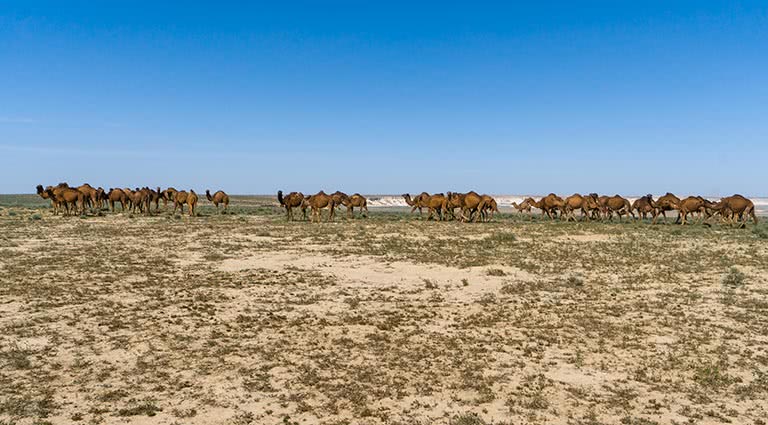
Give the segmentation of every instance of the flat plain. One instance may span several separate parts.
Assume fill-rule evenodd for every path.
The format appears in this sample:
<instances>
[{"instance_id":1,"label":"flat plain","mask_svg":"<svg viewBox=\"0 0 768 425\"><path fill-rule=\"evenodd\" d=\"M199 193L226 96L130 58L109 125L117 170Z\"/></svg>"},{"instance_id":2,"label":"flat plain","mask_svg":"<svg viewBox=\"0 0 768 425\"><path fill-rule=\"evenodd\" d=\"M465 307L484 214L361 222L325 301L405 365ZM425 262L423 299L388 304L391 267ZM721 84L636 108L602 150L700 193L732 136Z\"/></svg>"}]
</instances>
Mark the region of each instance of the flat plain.
<instances>
[{"instance_id":1,"label":"flat plain","mask_svg":"<svg viewBox=\"0 0 768 425\"><path fill-rule=\"evenodd\" d=\"M486 223L426 222L402 209L372 209L370 218L349 220L341 210L334 223L287 222L273 198L233 197L230 214L219 215L204 201L199 217L118 213L80 218L53 216L44 201L30 195L0 198L0 424L462 424L765 424L768 408L768 226L651 225L647 222L555 222L505 213Z\"/></svg>"}]
</instances>

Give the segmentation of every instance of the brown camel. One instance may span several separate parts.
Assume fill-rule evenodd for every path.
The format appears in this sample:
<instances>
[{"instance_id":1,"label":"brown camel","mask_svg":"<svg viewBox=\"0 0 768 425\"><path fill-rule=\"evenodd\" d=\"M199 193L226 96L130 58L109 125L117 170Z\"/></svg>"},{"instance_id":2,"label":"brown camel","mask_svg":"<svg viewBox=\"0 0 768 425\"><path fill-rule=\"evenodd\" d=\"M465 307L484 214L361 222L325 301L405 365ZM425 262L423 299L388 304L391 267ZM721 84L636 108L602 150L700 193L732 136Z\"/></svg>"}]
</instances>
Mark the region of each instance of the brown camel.
<instances>
[{"instance_id":1,"label":"brown camel","mask_svg":"<svg viewBox=\"0 0 768 425\"><path fill-rule=\"evenodd\" d=\"M577 193L575 193L564 200L564 215L567 221L574 220L572 221L577 221L574 214L574 211L580 209L582 213L581 216L583 221L584 218L589 219L586 208L587 198Z\"/></svg>"},{"instance_id":2,"label":"brown camel","mask_svg":"<svg viewBox=\"0 0 768 425\"><path fill-rule=\"evenodd\" d=\"M597 193L590 193L584 197L583 205L590 219L599 220L601 216L601 211L600 198Z\"/></svg>"},{"instance_id":3,"label":"brown camel","mask_svg":"<svg viewBox=\"0 0 768 425\"><path fill-rule=\"evenodd\" d=\"M79 214L85 214L85 195L81 192L79 190L67 187L63 187L61 188L50 188L46 189L47 195L50 199L54 199L59 206L64 206L65 210L65 215L70 215L70 206L72 209L71 213L78 213L78 204L79 206Z\"/></svg>"},{"instance_id":4,"label":"brown camel","mask_svg":"<svg viewBox=\"0 0 768 425\"><path fill-rule=\"evenodd\" d=\"M360 209L362 217L368 217L367 199L358 193L356 193L351 196L344 198L343 205L347 207L347 214L349 218L354 218L354 208L357 207Z\"/></svg>"},{"instance_id":5,"label":"brown camel","mask_svg":"<svg viewBox=\"0 0 768 425\"><path fill-rule=\"evenodd\" d=\"M36 189L39 196L44 199L51 199L54 216L58 214L62 206L68 208L68 205L64 204L60 201L61 197L53 196L59 194L69 187L67 183L60 183L56 186L47 186L44 190L42 185L37 185Z\"/></svg>"},{"instance_id":6,"label":"brown camel","mask_svg":"<svg viewBox=\"0 0 768 425\"><path fill-rule=\"evenodd\" d=\"M138 210L139 214L145 212L145 213L149 214L149 192L150 192L148 188L141 188L143 189L136 188L136 190L132 191L129 196L131 203L131 212L134 213Z\"/></svg>"},{"instance_id":7,"label":"brown camel","mask_svg":"<svg viewBox=\"0 0 768 425\"><path fill-rule=\"evenodd\" d=\"M461 214L460 221L464 222L471 221L476 221L480 218L481 212L485 205L481 196L473 191L471 191L465 194L461 194L449 193L449 196L452 200L452 204L458 204L461 209Z\"/></svg>"},{"instance_id":8,"label":"brown camel","mask_svg":"<svg viewBox=\"0 0 768 425\"><path fill-rule=\"evenodd\" d=\"M542 215L546 214L549 218L553 220L556 218L558 208L561 212L564 210L565 202L563 199L553 193L551 193L546 196L542 198L537 202L533 206L541 210L542 211Z\"/></svg>"},{"instance_id":9,"label":"brown camel","mask_svg":"<svg viewBox=\"0 0 768 425\"><path fill-rule=\"evenodd\" d=\"M649 214L653 214L655 210L653 206L654 202L653 198L650 193L635 200L632 204L631 208L633 211L637 211L637 218L641 220L646 219Z\"/></svg>"},{"instance_id":10,"label":"brown camel","mask_svg":"<svg viewBox=\"0 0 768 425\"><path fill-rule=\"evenodd\" d=\"M162 198L164 205L164 209L167 209L167 206L168 202L174 203L175 195L179 191L172 187L170 187L163 191L162 192Z\"/></svg>"},{"instance_id":11,"label":"brown camel","mask_svg":"<svg viewBox=\"0 0 768 425\"><path fill-rule=\"evenodd\" d=\"M190 189L189 193L186 198L186 203L189 207L189 216L191 217L196 215L195 211L198 200L198 196L197 195L194 191Z\"/></svg>"},{"instance_id":12,"label":"brown camel","mask_svg":"<svg viewBox=\"0 0 768 425\"><path fill-rule=\"evenodd\" d=\"M189 194L185 191L176 191L174 194L174 207L173 214L175 215L177 208L179 208L182 215L184 206L187 202L187 198Z\"/></svg>"},{"instance_id":13,"label":"brown camel","mask_svg":"<svg viewBox=\"0 0 768 425\"><path fill-rule=\"evenodd\" d=\"M512 203L512 207L520 213L527 213L530 218L531 214L532 207L537 203L532 197L528 197L519 204L515 202Z\"/></svg>"},{"instance_id":14,"label":"brown camel","mask_svg":"<svg viewBox=\"0 0 768 425\"><path fill-rule=\"evenodd\" d=\"M706 208L702 198L694 196L690 196L678 202L672 202L671 205L673 208L678 210L681 218L680 224L683 225L687 224L687 217L690 212L693 216L693 213L698 212L701 218L706 212Z\"/></svg>"},{"instance_id":15,"label":"brown camel","mask_svg":"<svg viewBox=\"0 0 768 425\"><path fill-rule=\"evenodd\" d=\"M461 208L463 201L463 194L451 192L447 192L447 195L442 206L443 216L445 220L448 220L448 215L453 220L457 219L455 211L456 208Z\"/></svg>"},{"instance_id":16,"label":"brown camel","mask_svg":"<svg viewBox=\"0 0 768 425\"><path fill-rule=\"evenodd\" d=\"M656 223L659 213L664 217L664 223L667 224L666 211L671 211L676 209L671 205L680 203L680 199L671 193L667 192L666 194L660 197L656 201L651 204L654 208L652 224ZM676 222L680 220L680 216L679 213Z\"/></svg>"},{"instance_id":17,"label":"brown camel","mask_svg":"<svg viewBox=\"0 0 768 425\"><path fill-rule=\"evenodd\" d=\"M105 207L106 203L108 202L108 198L107 193L101 186L96 189L97 193L97 208L100 210Z\"/></svg>"},{"instance_id":18,"label":"brown camel","mask_svg":"<svg viewBox=\"0 0 768 425\"><path fill-rule=\"evenodd\" d=\"M492 220L494 212L498 213L499 212L496 200L488 194L481 195L482 201L482 206L480 211L481 215L481 221L486 222Z\"/></svg>"},{"instance_id":19,"label":"brown camel","mask_svg":"<svg viewBox=\"0 0 768 425\"><path fill-rule=\"evenodd\" d=\"M206 190L206 198L216 206L218 212L219 207L219 203L223 205L223 211L226 212L228 207L229 201L229 196L225 192L220 190L211 195L209 190Z\"/></svg>"},{"instance_id":20,"label":"brown camel","mask_svg":"<svg viewBox=\"0 0 768 425\"><path fill-rule=\"evenodd\" d=\"M126 194L122 189L116 188L111 188L107 196L111 212L115 213L115 203L118 202L121 204L121 211L125 212L126 205L128 200L128 196Z\"/></svg>"},{"instance_id":21,"label":"brown camel","mask_svg":"<svg viewBox=\"0 0 768 425\"><path fill-rule=\"evenodd\" d=\"M96 205L98 199L97 190L91 186L87 183L75 188L82 193L83 193L85 202L89 208L94 208Z\"/></svg>"},{"instance_id":22,"label":"brown camel","mask_svg":"<svg viewBox=\"0 0 768 425\"><path fill-rule=\"evenodd\" d=\"M305 196L300 192L292 192L284 197L282 190L278 190L277 197L279 202L281 206L285 207L286 211L287 220L292 222L293 218L293 208L301 207L303 215L303 219L306 220L307 218L307 212L306 214L307 205L305 200Z\"/></svg>"},{"instance_id":23,"label":"brown camel","mask_svg":"<svg viewBox=\"0 0 768 425\"><path fill-rule=\"evenodd\" d=\"M611 197L607 197L604 207L604 213L608 220L612 220L613 213L616 213L619 217L619 221L621 222L624 215L630 216L631 215L634 219L634 214L632 210L630 202L626 199L618 195L615 195Z\"/></svg>"},{"instance_id":24,"label":"brown camel","mask_svg":"<svg viewBox=\"0 0 768 425\"><path fill-rule=\"evenodd\" d=\"M155 212L159 212L159 203L162 198L163 200L163 195L160 187L158 187L154 190L146 188L148 191L147 208L149 212L149 206L154 203L155 205Z\"/></svg>"},{"instance_id":25,"label":"brown camel","mask_svg":"<svg viewBox=\"0 0 768 425\"><path fill-rule=\"evenodd\" d=\"M49 190L52 190L53 188L51 185L44 189L42 185L37 185L36 188L37 193L41 198L46 199L50 199L54 215L57 215L60 205L56 200L55 197L49 194Z\"/></svg>"},{"instance_id":26,"label":"brown camel","mask_svg":"<svg viewBox=\"0 0 768 425\"><path fill-rule=\"evenodd\" d=\"M422 217L422 208L428 208L427 203L430 197L430 195L426 192L422 192L421 194L412 199L409 194L403 194L402 196L407 204L412 207L411 212L412 214L417 208L419 211L419 216Z\"/></svg>"},{"instance_id":27,"label":"brown camel","mask_svg":"<svg viewBox=\"0 0 768 425\"><path fill-rule=\"evenodd\" d=\"M721 199L713 208L719 210L724 220L727 220L733 223L742 219L745 224L751 216L755 224L758 224L758 219L755 213L754 203L750 200L736 193L735 195Z\"/></svg>"},{"instance_id":28,"label":"brown camel","mask_svg":"<svg viewBox=\"0 0 768 425\"><path fill-rule=\"evenodd\" d=\"M322 190L314 195L309 196L305 198L307 204L311 209L312 216L310 221L314 222L316 217L318 222L322 222L322 209L327 207L329 210L328 222L333 221L335 206L335 204L332 196L328 195Z\"/></svg>"},{"instance_id":29,"label":"brown camel","mask_svg":"<svg viewBox=\"0 0 768 425\"><path fill-rule=\"evenodd\" d=\"M345 193L337 190L337 191L330 195L333 198L335 207L340 209L342 205L343 205L345 200L348 199L348 195Z\"/></svg>"},{"instance_id":30,"label":"brown camel","mask_svg":"<svg viewBox=\"0 0 768 425\"><path fill-rule=\"evenodd\" d=\"M447 198L441 193L439 193L430 196L426 202L426 206L428 209L428 214L427 221L436 215L438 221L442 221L444 219L443 214L443 205L447 202Z\"/></svg>"}]
</instances>

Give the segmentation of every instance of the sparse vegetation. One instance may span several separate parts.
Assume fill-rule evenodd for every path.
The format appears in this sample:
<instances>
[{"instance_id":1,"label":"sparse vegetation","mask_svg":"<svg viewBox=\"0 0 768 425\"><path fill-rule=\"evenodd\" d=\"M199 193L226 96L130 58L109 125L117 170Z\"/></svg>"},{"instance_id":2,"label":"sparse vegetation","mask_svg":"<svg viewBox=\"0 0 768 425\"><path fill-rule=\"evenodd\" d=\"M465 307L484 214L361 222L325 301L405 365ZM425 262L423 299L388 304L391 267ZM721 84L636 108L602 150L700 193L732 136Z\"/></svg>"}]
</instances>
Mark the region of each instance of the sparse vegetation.
<instances>
[{"instance_id":1,"label":"sparse vegetation","mask_svg":"<svg viewBox=\"0 0 768 425\"><path fill-rule=\"evenodd\" d=\"M768 242L757 233L724 227L637 225L633 223L568 223L496 213L492 222L468 225L420 221L399 210L372 211L370 218L315 225L285 221L285 211L264 200L234 197L227 214L215 214L214 207L200 207L200 218L176 217L170 211L150 217L125 214L89 215L87 220L54 218L49 210L14 205L0 217L0 424L138 422L201 423L215 416L225 423L507 424L516 423L616 423L633 424L714 422L759 423L768 389L764 350L768 260Z\"/></svg>"}]
</instances>

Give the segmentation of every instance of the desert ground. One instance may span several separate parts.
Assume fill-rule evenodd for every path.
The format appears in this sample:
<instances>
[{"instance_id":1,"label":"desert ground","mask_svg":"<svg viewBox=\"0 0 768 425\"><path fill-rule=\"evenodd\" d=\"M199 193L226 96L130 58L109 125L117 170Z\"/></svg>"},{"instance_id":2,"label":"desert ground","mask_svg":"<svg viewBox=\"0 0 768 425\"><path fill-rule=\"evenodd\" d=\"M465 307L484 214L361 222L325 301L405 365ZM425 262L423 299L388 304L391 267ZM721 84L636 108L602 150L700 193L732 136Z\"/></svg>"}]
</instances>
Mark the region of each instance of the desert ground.
<instances>
[{"instance_id":1,"label":"desert ground","mask_svg":"<svg viewBox=\"0 0 768 425\"><path fill-rule=\"evenodd\" d=\"M0 424L639 424L766 424L768 410L768 224L747 227L656 225L633 222L564 223L504 213L489 223L426 222L400 208L372 209L370 218L348 220L340 210L334 223L287 222L273 198L233 197L230 214L220 215L203 199L199 217L118 213L84 217L53 216L45 201L33 196L0 196Z\"/></svg>"}]
</instances>

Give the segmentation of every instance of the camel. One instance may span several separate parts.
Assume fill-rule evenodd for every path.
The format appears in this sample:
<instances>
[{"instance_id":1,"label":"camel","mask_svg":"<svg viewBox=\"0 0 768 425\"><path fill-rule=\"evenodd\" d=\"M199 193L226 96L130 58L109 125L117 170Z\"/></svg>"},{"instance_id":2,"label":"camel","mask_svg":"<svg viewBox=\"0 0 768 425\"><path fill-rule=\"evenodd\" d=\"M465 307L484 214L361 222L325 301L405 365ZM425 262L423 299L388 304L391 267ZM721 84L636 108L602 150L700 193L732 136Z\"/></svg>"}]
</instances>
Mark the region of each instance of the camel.
<instances>
[{"instance_id":1,"label":"camel","mask_svg":"<svg viewBox=\"0 0 768 425\"><path fill-rule=\"evenodd\" d=\"M419 216L422 217L422 208L427 208L427 202L431 196L427 192L423 192L412 200L409 194L403 194L402 196L407 204L412 207L411 212L412 214L417 208L419 211Z\"/></svg>"},{"instance_id":2,"label":"camel","mask_svg":"<svg viewBox=\"0 0 768 425\"><path fill-rule=\"evenodd\" d=\"M146 212L148 215L149 211L149 189L146 188L142 189L137 188L129 194L129 198L131 206L131 212L135 213L137 209L139 213Z\"/></svg>"},{"instance_id":3,"label":"camel","mask_svg":"<svg viewBox=\"0 0 768 425\"><path fill-rule=\"evenodd\" d=\"M671 211L676 209L672 205L680 202L680 199L671 193L668 192L650 205L654 208L652 224L656 224L657 218L660 213L664 218L664 223L667 224L666 211ZM679 214L676 222L680 220Z\"/></svg>"},{"instance_id":4,"label":"camel","mask_svg":"<svg viewBox=\"0 0 768 425\"><path fill-rule=\"evenodd\" d=\"M80 191L84 195L84 199L89 208L94 208L96 205L98 199L97 190L91 186L87 183L86 183L76 188L76 190Z\"/></svg>"},{"instance_id":5,"label":"camel","mask_svg":"<svg viewBox=\"0 0 768 425\"><path fill-rule=\"evenodd\" d=\"M85 195L81 192L79 190L67 187L62 187L60 188L50 188L46 189L47 195L49 198L54 199L59 206L63 205L65 208L65 214L70 216L70 205L74 213L78 213L78 203L80 215L85 213Z\"/></svg>"},{"instance_id":6,"label":"camel","mask_svg":"<svg viewBox=\"0 0 768 425\"><path fill-rule=\"evenodd\" d=\"M305 198L307 205L311 208L312 218L313 223L317 217L317 222L322 222L322 209L328 207L330 211L328 217L328 221L333 221L335 206L335 204L332 196L325 194L322 190L314 195L309 196Z\"/></svg>"},{"instance_id":7,"label":"camel","mask_svg":"<svg viewBox=\"0 0 768 425\"><path fill-rule=\"evenodd\" d=\"M546 196L542 198L537 202L533 206L541 210L542 211L542 215L546 214L549 218L553 220L556 218L558 208L561 212L564 210L565 202L563 199L553 193L551 193Z\"/></svg>"},{"instance_id":8,"label":"camel","mask_svg":"<svg viewBox=\"0 0 768 425\"><path fill-rule=\"evenodd\" d=\"M713 209L719 210L724 220L729 220L732 224L736 218L738 220L743 219L745 224L749 217L751 217L756 225L758 223L758 219L755 213L754 203L750 200L736 193L735 195L721 199L721 201L713 206Z\"/></svg>"},{"instance_id":9,"label":"camel","mask_svg":"<svg viewBox=\"0 0 768 425\"><path fill-rule=\"evenodd\" d=\"M177 194L178 192L179 191L172 187L170 187L163 191L162 192L162 197L164 204L164 209L167 209L167 206L168 202L174 202L176 192Z\"/></svg>"},{"instance_id":10,"label":"camel","mask_svg":"<svg viewBox=\"0 0 768 425\"><path fill-rule=\"evenodd\" d=\"M133 198L134 190L131 189L127 187L126 187L121 190L126 194L127 198L127 202L126 204L129 209L133 209Z\"/></svg>"},{"instance_id":11,"label":"camel","mask_svg":"<svg viewBox=\"0 0 768 425\"><path fill-rule=\"evenodd\" d=\"M440 221L444 220L443 213L443 206L446 202L447 198L441 193L430 196L426 202L426 206L428 209L428 214L427 221L431 219L435 215L437 215L437 220Z\"/></svg>"},{"instance_id":12,"label":"camel","mask_svg":"<svg viewBox=\"0 0 768 425\"><path fill-rule=\"evenodd\" d=\"M601 207L599 197L597 193L591 193L583 197L584 201L583 206L587 213L589 218L596 220L600 219L601 215Z\"/></svg>"},{"instance_id":13,"label":"camel","mask_svg":"<svg viewBox=\"0 0 768 425\"><path fill-rule=\"evenodd\" d=\"M148 192L147 207L149 212L149 207L153 202L155 205L155 212L159 212L159 204L160 200L164 198L160 187L157 187L156 190L149 189L147 188Z\"/></svg>"},{"instance_id":14,"label":"camel","mask_svg":"<svg viewBox=\"0 0 768 425\"><path fill-rule=\"evenodd\" d=\"M573 211L580 209L582 213L581 216L583 220L585 218L589 219L586 208L587 198L577 193L575 193L564 200L564 215L567 221L574 220L572 221L577 221L574 215Z\"/></svg>"},{"instance_id":15,"label":"camel","mask_svg":"<svg viewBox=\"0 0 768 425\"><path fill-rule=\"evenodd\" d=\"M485 194L481 195L481 197L483 200L483 205L481 209L481 218L484 222L492 220L494 212L498 213L499 212L496 200L489 195Z\"/></svg>"},{"instance_id":16,"label":"camel","mask_svg":"<svg viewBox=\"0 0 768 425\"><path fill-rule=\"evenodd\" d=\"M343 205L347 207L347 213L349 218L354 218L354 208L356 207L360 208L362 217L368 217L367 199L358 193L356 193L351 196L347 197L342 201Z\"/></svg>"},{"instance_id":17,"label":"camel","mask_svg":"<svg viewBox=\"0 0 768 425\"><path fill-rule=\"evenodd\" d=\"M485 206L483 198L474 191L471 191L465 194L448 193L448 197L451 201L451 204L461 208L461 214L460 221L466 222L467 221L473 221L473 213L474 215L474 221L478 220L482 210Z\"/></svg>"},{"instance_id":18,"label":"camel","mask_svg":"<svg viewBox=\"0 0 768 425\"><path fill-rule=\"evenodd\" d=\"M694 196L690 196L678 202L672 202L671 205L673 208L678 210L681 218L681 225L687 224L687 217L689 213L700 212L699 217L702 217L702 214L706 214L706 208L702 198Z\"/></svg>"},{"instance_id":19,"label":"camel","mask_svg":"<svg viewBox=\"0 0 768 425\"><path fill-rule=\"evenodd\" d=\"M653 198L651 194L648 194L644 196L637 199L633 202L631 206L631 210L637 211L637 218L641 220L646 219L648 214L653 214L655 210L653 206L654 202Z\"/></svg>"},{"instance_id":20,"label":"camel","mask_svg":"<svg viewBox=\"0 0 768 425\"><path fill-rule=\"evenodd\" d=\"M186 197L186 202L189 207L189 215L190 217L195 216L195 209L198 201L198 197L194 190L190 189L189 193Z\"/></svg>"},{"instance_id":21,"label":"camel","mask_svg":"<svg viewBox=\"0 0 768 425\"><path fill-rule=\"evenodd\" d=\"M305 202L305 196L300 192L292 192L284 197L282 190L278 190L277 197L279 202L281 206L285 207L286 211L287 218L288 222L293 220L293 208L301 207L303 215L303 219L306 220L307 216L306 212L307 206Z\"/></svg>"},{"instance_id":22,"label":"camel","mask_svg":"<svg viewBox=\"0 0 768 425\"><path fill-rule=\"evenodd\" d=\"M442 206L443 216L446 221L449 214L452 219L456 219L455 208L461 208L463 200L463 195L458 193L448 192L446 197Z\"/></svg>"},{"instance_id":23,"label":"camel","mask_svg":"<svg viewBox=\"0 0 768 425\"><path fill-rule=\"evenodd\" d=\"M57 215L61 207L64 206L68 208L66 204L62 204L59 197L53 196L69 188L68 183L60 183L56 186L47 186L44 190L42 185L37 185L36 189L39 196L44 199L51 199L52 205L54 215Z\"/></svg>"},{"instance_id":24,"label":"camel","mask_svg":"<svg viewBox=\"0 0 768 425\"><path fill-rule=\"evenodd\" d=\"M224 207L223 210L225 213L227 211L229 202L229 196L225 192L220 190L211 195L209 190L206 190L206 198L216 206L218 212L219 204L223 204Z\"/></svg>"},{"instance_id":25,"label":"camel","mask_svg":"<svg viewBox=\"0 0 768 425\"><path fill-rule=\"evenodd\" d=\"M630 204L628 200L618 195L615 195L611 197L607 197L604 206L604 214L610 221L614 212L619 216L619 220L621 223L623 215L635 217Z\"/></svg>"},{"instance_id":26,"label":"camel","mask_svg":"<svg viewBox=\"0 0 768 425\"><path fill-rule=\"evenodd\" d=\"M348 195L345 193L337 190L337 191L330 195L333 198L335 207L339 208L343 205L345 200L348 199Z\"/></svg>"},{"instance_id":27,"label":"camel","mask_svg":"<svg viewBox=\"0 0 768 425\"><path fill-rule=\"evenodd\" d=\"M529 197L521 201L521 205L514 202L510 205L520 213L526 212L531 218L531 211L532 207L537 203L533 198Z\"/></svg>"},{"instance_id":28,"label":"camel","mask_svg":"<svg viewBox=\"0 0 768 425\"><path fill-rule=\"evenodd\" d=\"M105 206L108 201L108 198L107 193L102 187L98 187L96 190L97 194L97 207L100 211Z\"/></svg>"},{"instance_id":29,"label":"camel","mask_svg":"<svg viewBox=\"0 0 768 425\"><path fill-rule=\"evenodd\" d=\"M175 215L177 208L179 208L182 215L184 206L187 202L188 193L185 191L175 191L173 200L174 202L174 207L173 214Z\"/></svg>"},{"instance_id":30,"label":"camel","mask_svg":"<svg viewBox=\"0 0 768 425\"><path fill-rule=\"evenodd\" d=\"M108 193L107 197L111 211L111 212L115 213L115 202L120 202L121 206L121 211L125 212L126 205L128 200L128 196L126 194L123 190L118 188L117 189L111 188Z\"/></svg>"},{"instance_id":31,"label":"camel","mask_svg":"<svg viewBox=\"0 0 768 425\"><path fill-rule=\"evenodd\" d=\"M36 188L37 193L41 198L46 199L50 199L53 210L53 214L56 215L58 214L59 205L55 198L50 195L48 190L52 190L52 186L48 186L45 190L42 185L37 185Z\"/></svg>"}]
</instances>

